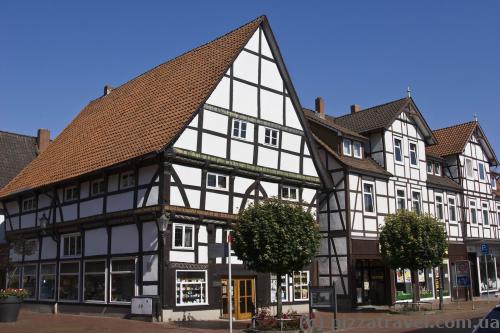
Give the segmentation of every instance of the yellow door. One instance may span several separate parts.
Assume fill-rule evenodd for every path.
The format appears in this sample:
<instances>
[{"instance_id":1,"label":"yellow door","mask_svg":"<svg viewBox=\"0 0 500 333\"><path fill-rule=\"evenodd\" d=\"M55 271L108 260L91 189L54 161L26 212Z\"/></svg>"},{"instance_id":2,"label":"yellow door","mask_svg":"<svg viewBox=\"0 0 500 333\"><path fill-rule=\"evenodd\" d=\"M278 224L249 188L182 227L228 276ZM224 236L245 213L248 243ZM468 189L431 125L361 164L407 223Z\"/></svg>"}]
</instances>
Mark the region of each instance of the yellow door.
<instances>
[{"instance_id":1,"label":"yellow door","mask_svg":"<svg viewBox=\"0 0 500 333\"><path fill-rule=\"evenodd\" d=\"M252 312L255 302L255 279L251 278L238 278L232 280L233 306L233 315L235 319L250 319L252 316ZM227 318L228 316L228 280L223 278L221 282L222 288L222 292L223 316Z\"/></svg>"}]
</instances>

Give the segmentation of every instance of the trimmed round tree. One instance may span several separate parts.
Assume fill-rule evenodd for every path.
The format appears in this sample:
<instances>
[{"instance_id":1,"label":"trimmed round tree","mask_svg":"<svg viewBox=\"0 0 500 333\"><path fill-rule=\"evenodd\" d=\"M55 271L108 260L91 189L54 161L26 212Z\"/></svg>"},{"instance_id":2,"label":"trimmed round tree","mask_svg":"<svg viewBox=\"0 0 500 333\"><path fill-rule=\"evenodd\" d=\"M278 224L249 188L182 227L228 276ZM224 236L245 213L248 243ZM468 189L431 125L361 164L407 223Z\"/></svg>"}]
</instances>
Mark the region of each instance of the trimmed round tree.
<instances>
[{"instance_id":1,"label":"trimmed round tree","mask_svg":"<svg viewBox=\"0 0 500 333\"><path fill-rule=\"evenodd\" d=\"M296 271L300 270L311 263L318 250L320 239L319 230L312 215L304 210L303 206L273 198L260 201L249 206L240 213L238 222L234 225L233 244L235 253L244 263L247 268L262 273L272 273L277 275L277 288L276 292L277 308L277 317L282 316L281 282L280 276L289 275Z\"/></svg>"},{"instance_id":2,"label":"trimmed round tree","mask_svg":"<svg viewBox=\"0 0 500 333\"><path fill-rule=\"evenodd\" d=\"M442 260L447 250L447 240L444 225L431 215L421 215L411 211L401 210L394 214L387 215L379 237L381 255L384 261L393 269L409 269L412 274L412 298L414 303L419 300L418 275L418 270L422 270L426 268L438 267L442 264Z\"/></svg>"}]
</instances>

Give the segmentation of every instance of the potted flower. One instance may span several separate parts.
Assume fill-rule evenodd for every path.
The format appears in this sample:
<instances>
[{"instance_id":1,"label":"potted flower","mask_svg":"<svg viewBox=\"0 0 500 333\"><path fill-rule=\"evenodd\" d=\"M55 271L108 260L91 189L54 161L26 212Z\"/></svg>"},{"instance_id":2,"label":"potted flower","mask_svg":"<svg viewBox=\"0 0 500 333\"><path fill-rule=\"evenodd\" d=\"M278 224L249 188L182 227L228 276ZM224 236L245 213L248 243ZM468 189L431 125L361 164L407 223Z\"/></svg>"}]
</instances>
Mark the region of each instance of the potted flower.
<instances>
[{"instance_id":1,"label":"potted flower","mask_svg":"<svg viewBox=\"0 0 500 333\"><path fill-rule=\"evenodd\" d=\"M0 322L13 322L17 321L18 316L22 300L28 296L28 292L23 289L18 289L9 288L0 290Z\"/></svg>"}]
</instances>

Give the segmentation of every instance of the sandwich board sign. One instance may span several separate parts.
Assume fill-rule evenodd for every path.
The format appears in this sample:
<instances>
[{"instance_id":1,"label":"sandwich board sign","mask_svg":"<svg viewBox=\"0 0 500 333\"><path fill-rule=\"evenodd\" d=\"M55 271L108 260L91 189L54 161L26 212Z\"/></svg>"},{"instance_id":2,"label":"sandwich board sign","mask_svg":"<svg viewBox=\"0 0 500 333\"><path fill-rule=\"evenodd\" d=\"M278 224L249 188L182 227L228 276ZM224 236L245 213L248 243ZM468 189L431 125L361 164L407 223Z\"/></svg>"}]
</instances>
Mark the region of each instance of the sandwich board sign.
<instances>
[{"instance_id":1,"label":"sandwich board sign","mask_svg":"<svg viewBox=\"0 0 500 333\"><path fill-rule=\"evenodd\" d=\"M470 287L471 285L471 279L470 272L469 261L465 260L459 260L461 261L456 261L455 265L456 281L456 285L459 287Z\"/></svg>"}]
</instances>

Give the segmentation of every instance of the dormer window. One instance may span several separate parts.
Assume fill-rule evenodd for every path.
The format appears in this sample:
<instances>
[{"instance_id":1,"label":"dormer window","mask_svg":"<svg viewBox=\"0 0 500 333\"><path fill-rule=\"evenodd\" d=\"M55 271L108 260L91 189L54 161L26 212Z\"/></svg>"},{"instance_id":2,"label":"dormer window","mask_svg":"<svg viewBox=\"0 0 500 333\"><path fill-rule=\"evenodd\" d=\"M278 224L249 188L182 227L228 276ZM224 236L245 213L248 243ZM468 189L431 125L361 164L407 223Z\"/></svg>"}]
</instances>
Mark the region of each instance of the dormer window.
<instances>
[{"instance_id":1,"label":"dormer window","mask_svg":"<svg viewBox=\"0 0 500 333\"><path fill-rule=\"evenodd\" d=\"M350 156L352 155L352 141L348 139L344 139L343 142L343 155Z\"/></svg>"},{"instance_id":2,"label":"dormer window","mask_svg":"<svg viewBox=\"0 0 500 333\"><path fill-rule=\"evenodd\" d=\"M361 142L357 141L353 141L353 157L361 159L362 157L362 147Z\"/></svg>"},{"instance_id":3,"label":"dormer window","mask_svg":"<svg viewBox=\"0 0 500 333\"><path fill-rule=\"evenodd\" d=\"M437 176L441 176L441 164L439 163L435 163L434 166L434 171Z\"/></svg>"},{"instance_id":4,"label":"dormer window","mask_svg":"<svg viewBox=\"0 0 500 333\"><path fill-rule=\"evenodd\" d=\"M427 173L429 174L433 174L433 163L430 161L428 161L427 164Z\"/></svg>"}]
</instances>

